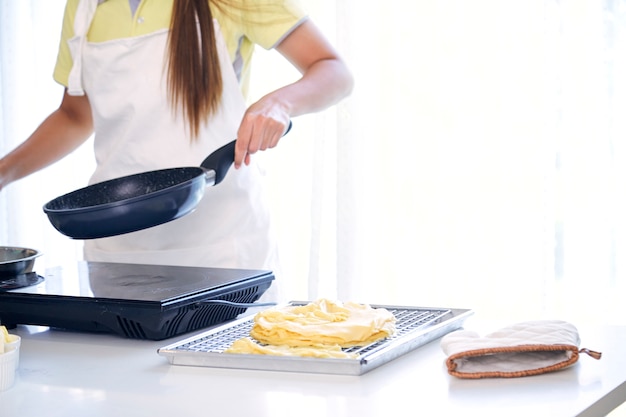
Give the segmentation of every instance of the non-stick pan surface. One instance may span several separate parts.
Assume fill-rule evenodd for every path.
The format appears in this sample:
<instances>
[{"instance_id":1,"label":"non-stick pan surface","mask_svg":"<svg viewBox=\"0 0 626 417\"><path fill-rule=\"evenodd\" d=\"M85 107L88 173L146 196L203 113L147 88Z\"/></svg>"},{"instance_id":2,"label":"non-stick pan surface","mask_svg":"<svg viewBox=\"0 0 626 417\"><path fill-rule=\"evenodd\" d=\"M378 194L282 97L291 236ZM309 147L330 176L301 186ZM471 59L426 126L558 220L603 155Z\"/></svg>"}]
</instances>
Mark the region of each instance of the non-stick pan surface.
<instances>
[{"instance_id":1,"label":"non-stick pan surface","mask_svg":"<svg viewBox=\"0 0 626 417\"><path fill-rule=\"evenodd\" d=\"M43 209L53 226L61 233L75 239L88 239L108 237L133 232L162 224L176 219L194 210L204 194L206 187L219 184L223 179L234 161L235 141L232 141L210 154L202 163L200 167L187 167L166 169L141 173L97 183L54 199L44 205ZM291 121L285 133L291 131Z\"/></svg>"},{"instance_id":2,"label":"non-stick pan surface","mask_svg":"<svg viewBox=\"0 0 626 417\"><path fill-rule=\"evenodd\" d=\"M44 210L53 226L61 233L75 239L88 239L108 237L133 232L162 224L176 219L194 210L202 197L207 186L218 184L223 179L234 160L234 149L236 141L232 141L209 155L202 163L200 167L190 167L172 168L141 173L97 183L56 198L44 205Z\"/></svg>"},{"instance_id":3,"label":"non-stick pan surface","mask_svg":"<svg viewBox=\"0 0 626 417\"><path fill-rule=\"evenodd\" d=\"M203 196L209 181L204 177L208 175L214 177L214 173L205 171L202 167L183 167L147 172L98 183L56 198L45 205L44 210L53 226L64 235L77 239L91 239L118 235L148 228L174 220L192 211Z\"/></svg>"}]
</instances>

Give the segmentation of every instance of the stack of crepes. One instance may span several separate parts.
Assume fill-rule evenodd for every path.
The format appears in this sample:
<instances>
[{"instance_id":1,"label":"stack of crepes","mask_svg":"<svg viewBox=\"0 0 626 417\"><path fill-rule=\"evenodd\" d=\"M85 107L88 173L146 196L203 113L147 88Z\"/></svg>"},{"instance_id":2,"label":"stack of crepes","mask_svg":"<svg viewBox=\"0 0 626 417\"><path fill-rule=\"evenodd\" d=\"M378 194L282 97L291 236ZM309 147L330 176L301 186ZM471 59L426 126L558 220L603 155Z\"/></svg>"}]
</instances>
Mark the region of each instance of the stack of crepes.
<instances>
[{"instance_id":1,"label":"stack of crepes","mask_svg":"<svg viewBox=\"0 0 626 417\"><path fill-rule=\"evenodd\" d=\"M229 353L260 354L287 356L302 356L332 358L355 358L355 354L343 351L342 348L364 346L389 336L395 332L395 317L391 312L383 308L373 308L369 305L350 302L342 303L325 299L321 299L306 305L275 307L259 313L254 317L254 324L250 332L251 338L243 338L236 341L224 352Z\"/></svg>"}]
</instances>

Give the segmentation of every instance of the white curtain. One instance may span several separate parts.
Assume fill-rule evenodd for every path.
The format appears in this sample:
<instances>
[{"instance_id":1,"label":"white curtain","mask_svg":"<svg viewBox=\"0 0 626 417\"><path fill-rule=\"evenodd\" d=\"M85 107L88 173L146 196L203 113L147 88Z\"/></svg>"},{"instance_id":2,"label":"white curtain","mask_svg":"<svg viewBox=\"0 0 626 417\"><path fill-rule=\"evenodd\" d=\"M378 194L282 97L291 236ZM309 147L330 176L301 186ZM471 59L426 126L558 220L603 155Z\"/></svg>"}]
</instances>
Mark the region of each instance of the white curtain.
<instances>
[{"instance_id":1,"label":"white curtain","mask_svg":"<svg viewBox=\"0 0 626 417\"><path fill-rule=\"evenodd\" d=\"M626 322L621 306L625 287L625 225L626 155L624 147L626 102L626 1L594 0L503 2L495 0L391 2L388 7L365 7L357 0L307 2L312 13L349 62L357 80L354 94L334 110L300 121L282 149L270 156L281 161L275 170L283 232L292 293L391 304L471 307L483 318L526 319L552 316L579 322Z\"/></svg>"},{"instance_id":2,"label":"white curtain","mask_svg":"<svg viewBox=\"0 0 626 417\"><path fill-rule=\"evenodd\" d=\"M43 119L60 104L64 89L52 80L52 72L57 54L65 0L0 0L0 155L4 155L28 137ZM61 235L51 226L41 207L52 198L83 186L94 163L90 145L87 144L62 161L0 191L0 245L26 246L41 250L45 255L36 261L38 269L66 264L82 257L82 245L80 241L73 241Z\"/></svg>"},{"instance_id":3,"label":"white curtain","mask_svg":"<svg viewBox=\"0 0 626 417\"><path fill-rule=\"evenodd\" d=\"M294 119L294 128L277 149L262 156L266 160L282 254L284 293L291 299L335 298L380 304L473 308L481 318L527 319L545 317L597 323L626 322L620 303L625 293L626 227L626 150L624 145L626 104L626 0L531 0L522 2L443 0L387 3L385 7L369 7L356 0L304 0L310 14L346 58L357 80L353 96L326 112ZM0 0L1 54L0 150L3 154L25 138L59 100L62 92L51 79L63 0ZM60 235L49 226L40 207L52 197L82 186L93 163L89 144L68 159L0 192L0 244L18 244L43 249L47 266L80 256L79 244ZM275 52L258 51L251 99L298 76Z\"/></svg>"}]
</instances>

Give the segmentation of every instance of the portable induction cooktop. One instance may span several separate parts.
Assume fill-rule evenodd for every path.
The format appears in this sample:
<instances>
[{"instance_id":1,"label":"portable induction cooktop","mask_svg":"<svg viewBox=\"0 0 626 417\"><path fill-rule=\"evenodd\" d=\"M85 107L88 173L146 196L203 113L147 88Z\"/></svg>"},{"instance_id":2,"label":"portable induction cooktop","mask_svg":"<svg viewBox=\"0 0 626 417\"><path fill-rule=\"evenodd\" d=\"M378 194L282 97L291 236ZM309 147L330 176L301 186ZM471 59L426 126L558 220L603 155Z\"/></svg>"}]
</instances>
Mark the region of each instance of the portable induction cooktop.
<instances>
[{"instance_id":1,"label":"portable induction cooktop","mask_svg":"<svg viewBox=\"0 0 626 417\"><path fill-rule=\"evenodd\" d=\"M4 287L0 287L0 323L8 327L20 324L40 325L70 330L93 332L108 332L135 339L161 340L228 321L245 312L271 286L274 276L270 271L91 262L79 262L72 268L47 270L44 277L34 273L29 277L17 277Z\"/></svg>"}]
</instances>

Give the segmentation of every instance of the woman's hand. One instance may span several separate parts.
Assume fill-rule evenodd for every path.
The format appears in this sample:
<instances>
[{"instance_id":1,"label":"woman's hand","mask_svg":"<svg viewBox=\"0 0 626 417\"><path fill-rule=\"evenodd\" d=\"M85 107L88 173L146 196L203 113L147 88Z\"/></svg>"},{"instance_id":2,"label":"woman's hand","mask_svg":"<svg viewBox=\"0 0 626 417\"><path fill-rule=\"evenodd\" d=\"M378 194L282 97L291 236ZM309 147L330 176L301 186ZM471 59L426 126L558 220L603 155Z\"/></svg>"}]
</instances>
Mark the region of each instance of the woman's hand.
<instances>
[{"instance_id":1,"label":"woman's hand","mask_svg":"<svg viewBox=\"0 0 626 417\"><path fill-rule=\"evenodd\" d=\"M287 129L290 119L296 116L323 110L337 103L352 92L353 82L352 75L338 54L311 20L307 20L299 26L277 46L277 50L301 72L302 76L298 81L280 88L266 95L247 109L239 129L235 153L234 165L237 169L244 163L249 164L251 155L259 151L276 147Z\"/></svg>"},{"instance_id":2,"label":"woman's hand","mask_svg":"<svg viewBox=\"0 0 626 417\"><path fill-rule=\"evenodd\" d=\"M266 150L275 147L288 128L290 117L287 111L281 109L279 104L275 103L271 103L269 99L263 98L248 108L244 116L238 132L238 138L235 150L235 168L239 168L242 163L249 165L251 156L257 152Z\"/></svg>"}]
</instances>

